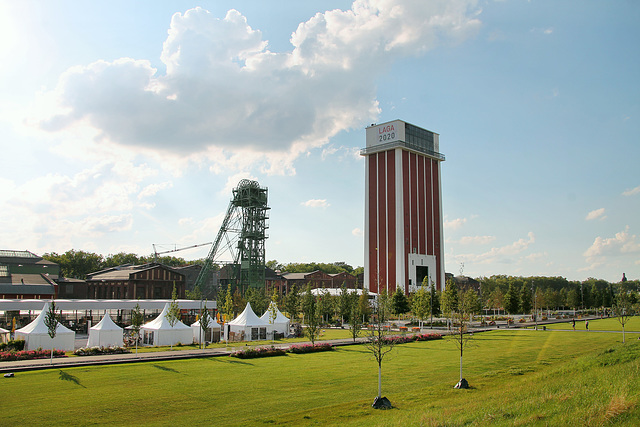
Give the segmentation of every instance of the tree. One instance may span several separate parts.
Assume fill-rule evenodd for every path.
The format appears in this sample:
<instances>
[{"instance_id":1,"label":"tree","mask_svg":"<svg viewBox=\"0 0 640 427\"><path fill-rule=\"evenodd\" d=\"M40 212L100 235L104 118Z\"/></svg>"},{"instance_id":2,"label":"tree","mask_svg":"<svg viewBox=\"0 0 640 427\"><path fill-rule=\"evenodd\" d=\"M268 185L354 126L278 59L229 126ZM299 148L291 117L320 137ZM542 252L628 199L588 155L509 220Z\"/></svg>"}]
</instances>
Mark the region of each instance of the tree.
<instances>
[{"instance_id":1,"label":"tree","mask_svg":"<svg viewBox=\"0 0 640 427\"><path fill-rule=\"evenodd\" d=\"M574 310L579 308L580 304L580 296L577 289L570 289L567 293L567 305Z\"/></svg>"},{"instance_id":2,"label":"tree","mask_svg":"<svg viewBox=\"0 0 640 427\"><path fill-rule=\"evenodd\" d=\"M318 308L322 321L326 323L330 322L331 317L335 311L335 304L334 297L330 295L327 289L322 289L319 294L317 298L318 304Z\"/></svg>"},{"instance_id":3,"label":"tree","mask_svg":"<svg viewBox=\"0 0 640 427\"><path fill-rule=\"evenodd\" d=\"M459 311L469 316L469 321L473 315L479 313L481 310L481 304L478 293L472 289L468 289L460 294Z\"/></svg>"},{"instance_id":4,"label":"tree","mask_svg":"<svg viewBox=\"0 0 640 427\"><path fill-rule=\"evenodd\" d=\"M521 313L525 314L530 312L532 308L532 297L531 288L526 284L528 283L523 283L520 293L519 300L520 309Z\"/></svg>"},{"instance_id":5,"label":"tree","mask_svg":"<svg viewBox=\"0 0 640 427\"><path fill-rule=\"evenodd\" d=\"M351 303L352 299L351 297L352 293L347 289L345 284L343 283L339 297L338 302L338 307L341 320L341 323L344 324L346 318L348 322L351 317L350 312L352 307Z\"/></svg>"},{"instance_id":6,"label":"tree","mask_svg":"<svg viewBox=\"0 0 640 427\"><path fill-rule=\"evenodd\" d=\"M225 297L224 302L222 305L222 311L225 315L226 317L225 322L230 322L233 317L233 310L234 306L233 301L233 295L231 295L231 285L227 285L227 291Z\"/></svg>"},{"instance_id":7,"label":"tree","mask_svg":"<svg viewBox=\"0 0 640 427\"><path fill-rule=\"evenodd\" d=\"M277 317L278 309L277 303L278 301L278 290L275 286L272 293L271 298L271 299L268 310L269 314L269 323L273 325ZM275 330L271 333L273 333L273 340L275 340L275 334L276 334Z\"/></svg>"},{"instance_id":8,"label":"tree","mask_svg":"<svg viewBox=\"0 0 640 427\"><path fill-rule=\"evenodd\" d=\"M101 270L103 267L103 259L102 255L83 251L70 250L60 255L56 253L45 253L42 257L47 260L57 263L60 267L60 272L61 276L69 278L85 279L87 274Z\"/></svg>"},{"instance_id":9,"label":"tree","mask_svg":"<svg viewBox=\"0 0 640 427\"><path fill-rule=\"evenodd\" d=\"M489 297L488 304L493 310L504 308L504 295L501 289L500 288L496 288L490 293ZM494 313L495 315L495 310Z\"/></svg>"},{"instance_id":10,"label":"tree","mask_svg":"<svg viewBox=\"0 0 640 427\"><path fill-rule=\"evenodd\" d=\"M119 252L121 253L107 255L104 260L102 264L102 269L107 268L114 267L127 264L136 265L143 263L138 255L131 253Z\"/></svg>"},{"instance_id":11,"label":"tree","mask_svg":"<svg viewBox=\"0 0 640 427\"><path fill-rule=\"evenodd\" d=\"M457 285L451 280L447 282L447 286L442 294L441 308L444 315L450 320L452 320L452 315L458 310L458 306L459 302Z\"/></svg>"},{"instance_id":12,"label":"tree","mask_svg":"<svg viewBox=\"0 0 640 427\"><path fill-rule=\"evenodd\" d=\"M300 295L294 283L289 290L286 296L284 306L285 309L291 319L291 321L295 321L297 317L299 309L300 303Z\"/></svg>"},{"instance_id":13,"label":"tree","mask_svg":"<svg viewBox=\"0 0 640 427\"><path fill-rule=\"evenodd\" d=\"M405 294L401 288L397 287L391 298L391 309L392 313L397 315L401 315L410 311L409 302Z\"/></svg>"},{"instance_id":14,"label":"tree","mask_svg":"<svg viewBox=\"0 0 640 427\"><path fill-rule=\"evenodd\" d=\"M619 292L615 297L614 302L612 308L614 315L618 321L621 325L623 334L623 343L625 343L625 326L633 315L633 308L630 297L629 293L626 288L622 283L619 287Z\"/></svg>"},{"instance_id":15,"label":"tree","mask_svg":"<svg viewBox=\"0 0 640 427\"><path fill-rule=\"evenodd\" d=\"M309 339L313 345L315 345L315 341L319 335L321 330L321 317L317 298L312 294L310 285L309 287L308 285L306 291L302 299L302 312L307 326L305 329L305 334Z\"/></svg>"},{"instance_id":16,"label":"tree","mask_svg":"<svg viewBox=\"0 0 640 427\"><path fill-rule=\"evenodd\" d=\"M48 310L45 315L44 322L48 330L48 334L52 340L51 359L51 365L52 361L55 347L53 341L55 339L57 332L58 320L56 314L55 302L56 301L52 300L49 306Z\"/></svg>"},{"instance_id":17,"label":"tree","mask_svg":"<svg viewBox=\"0 0 640 427\"><path fill-rule=\"evenodd\" d=\"M369 294L368 290L364 289L360 295L358 301L358 309L362 317L362 322L364 323L368 321L371 313L371 305L369 301Z\"/></svg>"},{"instance_id":18,"label":"tree","mask_svg":"<svg viewBox=\"0 0 640 427\"><path fill-rule=\"evenodd\" d=\"M424 319L430 314L431 310L431 306L430 302L431 296L429 289L428 291L423 281L423 283L413 295L411 299L411 310L413 314L417 317L420 322L420 329L422 329Z\"/></svg>"},{"instance_id":19,"label":"tree","mask_svg":"<svg viewBox=\"0 0 640 427\"><path fill-rule=\"evenodd\" d=\"M264 313L268 308L270 301L265 292L265 288L253 288L249 287L245 292L245 300L250 303L253 309L257 313Z\"/></svg>"},{"instance_id":20,"label":"tree","mask_svg":"<svg viewBox=\"0 0 640 427\"><path fill-rule=\"evenodd\" d=\"M508 314L514 314L518 311L519 303L519 297L517 293L512 284L509 284L508 289L504 297L504 307Z\"/></svg>"},{"instance_id":21,"label":"tree","mask_svg":"<svg viewBox=\"0 0 640 427\"><path fill-rule=\"evenodd\" d=\"M140 332L141 326L143 322L143 314L140 308L139 303L137 303L131 313L131 324L134 335L135 340L136 352L137 357L138 342L140 337Z\"/></svg>"},{"instance_id":22,"label":"tree","mask_svg":"<svg viewBox=\"0 0 640 427\"><path fill-rule=\"evenodd\" d=\"M167 310L166 318L172 329L179 320L180 314L180 310L179 305L177 302L177 292L174 284L172 294L172 300L169 305L168 312ZM171 349L172 351L173 342L171 342Z\"/></svg>"},{"instance_id":23,"label":"tree","mask_svg":"<svg viewBox=\"0 0 640 427\"><path fill-rule=\"evenodd\" d=\"M470 289L463 294L463 302L453 311L451 315L455 329L455 334L451 335L460 353L460 376L459 381L454 388L460 389L469 387L467 380L463 378L463 352L472 336L468 332L467 315L470 318L473 312L468 310L472 310L474 305L472 301L473 296L468 292L476 293Z\"/></svg>"},{"instance_id":24,"label":"tree","mask_svg":"<svg viewBox=\"0 0 640 427\"><path fill-rule=\"evenodd\" d=\"M202 308L201 310L199 322L200 324L200 329L201 339L204 334L204 340L200 339L200 347L203 348L202 344L206 339L206 334L211 322L211 317L209 313L206 305L206 301L205 301L203 310Z\"/></svg>"},{"instance_id":25,"label":"tree","mask_svg":"<svg viewBox=\"0 0 640 427\"><path fill-rule=\"evenodd\" d=\"M348 311L348 317L349 329L354 342L356 342L357 337L360 335L362 328L363 323L362 318L362 314L360 310L359 297L356 292L351 292L347 291ZM367 292L364 289L363 292Z\"/></svg>"},{"instance_id":26,"label":"tree","mask_svg":"<svg viewBox=\"0 0 640 427\"><path fill-rule=\"evenodd\" d=\"M369 329L367 339L365 343L366 348L372 355L378 365L378 394L374 403L374 407L378 407L382 400L381 373L381 368L384 357L394 348L394 341L389 339L385 336L385 332L384 325L388 318L390 313L390 302L386 290L383 289L376 298L376 303L374 309L374 319L372 327Z\"/></svg>"}]
</instances>

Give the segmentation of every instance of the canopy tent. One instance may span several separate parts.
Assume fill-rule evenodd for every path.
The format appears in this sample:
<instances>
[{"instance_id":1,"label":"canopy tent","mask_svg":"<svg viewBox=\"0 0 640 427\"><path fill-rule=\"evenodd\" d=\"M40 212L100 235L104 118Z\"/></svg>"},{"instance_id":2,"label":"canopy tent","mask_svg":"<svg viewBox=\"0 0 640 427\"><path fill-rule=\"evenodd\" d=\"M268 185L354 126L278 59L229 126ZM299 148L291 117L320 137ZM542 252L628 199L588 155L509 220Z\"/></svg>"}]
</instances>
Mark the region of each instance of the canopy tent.
<instances>
[{"instance_id":1,"label":"canopy tent","mask_svg":"<svg viewBox=\"0 0 640 427\"><path fill-rule=\"evenodd\" d=\"M121 347L124 345L123 338L123 329L114 323L109 314L105 312L104 316L100 322L94 326L90 328L87 346L90 347L96 346L101 347Z\"/></svg>"},{"instance_id":2,"label":"canopy tent","mask_svg":"<svg viewBox=\"0 0 640 427\"><path fill-rule=\"evenodd\" d=\"M231 341L258 340L266 340L267 329L270 325L258 317L253 311L249 302L248 302L243 312L236 318L225 325L225 336Z\"/></svg>"},{"instance_id":3,"label":"canopy tent","mask_svg":"<svg viewBox=\"0 0 640 427\"><path fill-rule=\"evenodd\" d=\"M8 342L9 340L10 335L10 331L3 328L0 328L0 342Z\"/></svg>"},{"instance_id":4,"label":"canopy tent","mask_svg":"<svg viewBox=\"0 0 640 427\"><path fill-rule=\"evenodd\" d=\"M56 335L54 339L49 336L48 329L45 323L45 319L46 315L49 310L49 305L46 301L44 306L36 319L24 327L15 331L15 339L21 339L25 340L25 350L34 350L40 348L47 350L52 349L67 351L74 351L75 332L67 328L58 322L56 329Z\"/></svg>"},{"instance_id":5,"label":"canopy tent","mask_svg":"<svg viewBox=\"0 0 640 427\"><path fill-rule=\"evenodd\" d=\"M286 337L289 333L290 319L283 315L277 307L277 305L273 302L271 302L271 305L261 317L262 320L270 324L272 331L278 333L283 333ZM272 319L272 307L275 307L276 315L274 319Z\"/></svg>"},{"instance_id":6,"label":"canopy tent","mask_svg":"<svg viewBox=\"0 0 640 427\"><path fill-rule=\"evenodd\" d=\"M209 316L209 322L206 331L202 331L200 320L197 321L191 325L193 335L193 339L194 343L201 343L201 336L203 342L216 342L220 340L220 335L221 327L213 316Z\"/></svg>"},{"instance_id":7,"label":"canopy tent","mask_svg":"<svg viewBox=\"0 0 640 427\"><path fill-rule=\"evenodd\" d=\"M157 318L141 326L140 333L143 338L143 344L157 346L175 345L179 343L186 344L191 344L193 340L191 328L178 320L172 328L167 318L170 303L166 303L164 308Z\"/></svg>"}]
</instances>

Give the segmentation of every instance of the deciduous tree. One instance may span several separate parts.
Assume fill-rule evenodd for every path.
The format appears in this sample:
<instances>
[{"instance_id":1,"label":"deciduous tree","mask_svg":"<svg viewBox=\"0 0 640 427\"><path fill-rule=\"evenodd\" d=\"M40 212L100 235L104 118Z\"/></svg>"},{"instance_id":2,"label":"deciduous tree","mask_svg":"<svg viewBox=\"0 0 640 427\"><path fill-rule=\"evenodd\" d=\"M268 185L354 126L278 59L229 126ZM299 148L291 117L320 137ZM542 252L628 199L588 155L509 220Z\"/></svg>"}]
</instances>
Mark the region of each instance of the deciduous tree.
<instances>
[{"instance_id":1,"label":"deciduous tree","mask_svg":"<svg viewBox=\"0 0 640 427\"><path fill-rule=\"evenodd\" d=\"M44 322L47 328L48 334L52 340L51 359L51 365L55 348L53 341L57 335L57 331L58 319L56 313L55 301L53 299L49 306L48 310L45 315Z\"/></svg>"},{"instance_id":2,"label":"deciduous tree","mask_svg":"<svg viewBox=\"0 0 640 427\"><path fill-rule=\"evenodd\" d=\"M391 310L389 298L384 288L377 296L374 309L373 324L369 329L365 345L367 349L372 355L378 366L378 393L376 401L382 398L381 395L382 393L381 368L384 357L394 348L394 341L387 338L384 326L389 316Z\"/></svg>"},{"instance_id":3,"label":"deciduous tree","mask_svg":"<svg viewBox=\"0 0 640 427\"><path fill-rule=\"evenodd\" d=\"M315 341L319 335L321 330L321 317L317 298L312 294L310 285L307 289L302 299L302 310L306 327L304 331L305 334L309 339L313 345L315 345Z\"/></svg>"}]
</instances>

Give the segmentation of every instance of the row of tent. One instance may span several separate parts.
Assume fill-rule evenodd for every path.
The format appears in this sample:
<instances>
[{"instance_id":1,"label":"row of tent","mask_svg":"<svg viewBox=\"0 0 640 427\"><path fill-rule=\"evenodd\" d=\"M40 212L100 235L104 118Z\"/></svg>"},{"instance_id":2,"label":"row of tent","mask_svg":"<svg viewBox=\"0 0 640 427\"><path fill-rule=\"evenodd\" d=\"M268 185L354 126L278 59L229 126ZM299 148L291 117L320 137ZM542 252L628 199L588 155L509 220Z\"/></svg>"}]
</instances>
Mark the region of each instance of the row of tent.
<instances>
[{"instance_id":1,"label":"row of tent","mask_svg":"<svg viewBox=\"0 0 640 427\"><path fill-rule=\"evenodd\" d=\"M237 318L225 324L225 332L227 337L250 339L257 336L253 339L266 339L266 335L276 333L289 335L289 319L285 316L275 307L275 319L271 309L268 309L262 317L258 317L253 311L248 302L244 310ZM164 308L157 318L141 326L140 335L145 345L158 346L193 343L200 343L202 335L199 320L189 327L178 320L172 327L167 318L169 303ZM38 348L70 351L74 350L75 338L75 332L58 322L54 339L50 338L45 321L45 317L50 305L46 302L42 310L36 319L24 327L15 331L15 339L25 339L25 350L34 350ZM109 314L105 313L101 321L90 329L87 347L99 346L103 347L116 346L123 346L124 329L114 323ZM204 336L219 334L221 327L214 318L210 316L208 328Z\"/></svg>"}]
</instances>

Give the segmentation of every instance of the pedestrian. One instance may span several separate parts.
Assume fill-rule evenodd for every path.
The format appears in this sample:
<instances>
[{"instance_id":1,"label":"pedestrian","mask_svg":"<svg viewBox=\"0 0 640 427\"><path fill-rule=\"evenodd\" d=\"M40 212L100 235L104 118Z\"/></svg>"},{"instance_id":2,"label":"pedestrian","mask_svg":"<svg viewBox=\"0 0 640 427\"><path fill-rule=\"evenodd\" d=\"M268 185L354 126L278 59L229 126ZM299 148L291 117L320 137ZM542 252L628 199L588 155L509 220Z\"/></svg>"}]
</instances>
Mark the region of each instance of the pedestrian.
<instances>
[{"instance_id":1,"label":"pedestrian","mask_svg":"<svg viewBox=\"0 0 640 427\"><path fill-rule=\"evenodd\" d=\"M572 325L574 332L575 330L575 328L576 324L575 319L572 319Z\"/></svg>"},{"instance_id":2,"label":"pedestrian","mask_svg":"<svg viewBox=\"0 0 640 427\"><path fill-rule=\"evenodd\" d=\"M585 320L585 328L588 332L589 330L589 324L588 320Z\"/></svg>"}]
</instances>

